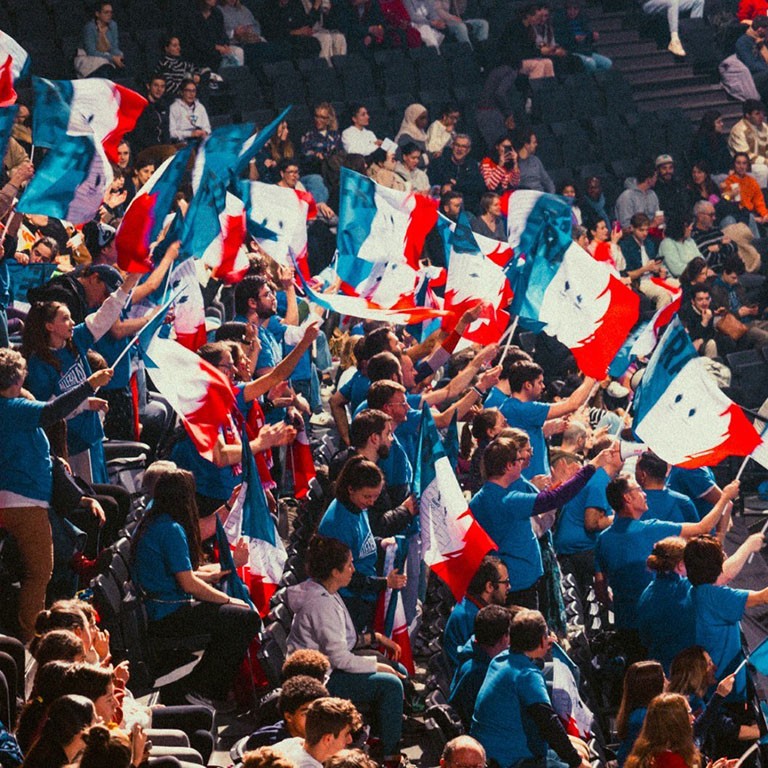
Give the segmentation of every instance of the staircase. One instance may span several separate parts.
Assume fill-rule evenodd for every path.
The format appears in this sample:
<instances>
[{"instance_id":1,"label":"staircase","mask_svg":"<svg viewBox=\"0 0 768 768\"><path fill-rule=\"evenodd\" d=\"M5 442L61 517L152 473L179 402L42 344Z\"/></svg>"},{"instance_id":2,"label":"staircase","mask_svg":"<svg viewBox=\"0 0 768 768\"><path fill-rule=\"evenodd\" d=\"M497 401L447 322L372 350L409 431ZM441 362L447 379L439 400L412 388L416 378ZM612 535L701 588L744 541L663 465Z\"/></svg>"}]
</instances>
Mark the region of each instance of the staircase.
<instances>
[{"instance_id":1,"label":"staircase","mask_svg":"<svg viewBox=\"0 0 768 768\"><path fill-rule=\"evenodd\" d=\"M653 111L680 107L695 124L706 110L715 109L721 111L727 128L741 118L741 105L727 95L715 76L696 73L690 65L657 45L655 41L642 36L636 28L626 28L631 21L625 12L605 12L593 7L590 11L593 28L601 35L596 49L613 60L615 68L620 71L633 88L635 102L640 110ZM682 37L685 46L685 37L683 32Z\"/></svg>"}]
</instances>

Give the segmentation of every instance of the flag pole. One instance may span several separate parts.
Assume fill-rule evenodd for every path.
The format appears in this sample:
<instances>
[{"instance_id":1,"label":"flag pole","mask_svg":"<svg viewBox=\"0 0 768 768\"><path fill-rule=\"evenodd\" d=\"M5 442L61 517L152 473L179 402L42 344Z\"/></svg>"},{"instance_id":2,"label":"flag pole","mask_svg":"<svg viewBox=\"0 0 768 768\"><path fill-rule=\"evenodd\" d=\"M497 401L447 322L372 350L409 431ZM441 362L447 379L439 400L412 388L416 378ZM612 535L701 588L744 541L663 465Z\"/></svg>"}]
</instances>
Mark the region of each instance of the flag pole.
<instances>
[{"instance_id":1,"label":"flag pole","mask_svg":"<svg viewBox=\"0 0 768 768\"><path fill-rule=\"evenodd\" d=\"M519 314L514 319L509 327L505 333L507 336L506 343L502 355L497 364L498 365L502 364L509 350L511 343L513 337L519 321Z\"/></svg>"},{"instance_id":2,"label":"flag pole","mask_svg":"<svg viewBox=\"0 0 768 768\"><path fill-rule=\"evenodd\" d=\"M749 757L759 748L760 742L756 741L748 750L744 752L735 765L734 768L740 768Z\"/></svg>"},{"instance_id":3,"label":"flag pole","mask_svg":"<svg viewBox=\"0 0 768 768\"><path fill-rule=\"evenodd\" d=\"M15 212L15 209L18 202L18 198L14 197L12 201L10 209L8 215L2 225L4 235L6 233L11 220Z\"/></svg>"},{"instance_id":4,"label":"flag pole","mask_svg":"<svg viewBox=\"0 0 768 768\"><path fill-rule=\"evenodd\" d=\"M768 521L767 519L765 523L761 529L760 533L764 536L766 532L767 529L768 531ZM747 560L747 564L751 563L756 553L752 552L749 556Z\"/></svg>"}]
</instances>

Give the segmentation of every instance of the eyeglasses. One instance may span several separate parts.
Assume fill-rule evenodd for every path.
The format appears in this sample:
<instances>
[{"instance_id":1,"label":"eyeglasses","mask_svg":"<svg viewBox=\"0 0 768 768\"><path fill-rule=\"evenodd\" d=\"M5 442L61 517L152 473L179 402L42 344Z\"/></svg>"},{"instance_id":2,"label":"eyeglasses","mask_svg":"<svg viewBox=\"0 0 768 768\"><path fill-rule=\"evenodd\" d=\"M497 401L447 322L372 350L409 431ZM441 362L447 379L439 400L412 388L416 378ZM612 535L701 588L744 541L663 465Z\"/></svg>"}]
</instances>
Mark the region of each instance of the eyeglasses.
<instances>
[{"instance_id":1,"label":"eyeglasses","mask_svg":"<svg viewBox=\"0 0 768 768\"><path fill-rule=\"evenodd\" d=\"M497 585L508 585L511 583L509 578L505 579L494 582Z\"/></svg>"}]
</instances>

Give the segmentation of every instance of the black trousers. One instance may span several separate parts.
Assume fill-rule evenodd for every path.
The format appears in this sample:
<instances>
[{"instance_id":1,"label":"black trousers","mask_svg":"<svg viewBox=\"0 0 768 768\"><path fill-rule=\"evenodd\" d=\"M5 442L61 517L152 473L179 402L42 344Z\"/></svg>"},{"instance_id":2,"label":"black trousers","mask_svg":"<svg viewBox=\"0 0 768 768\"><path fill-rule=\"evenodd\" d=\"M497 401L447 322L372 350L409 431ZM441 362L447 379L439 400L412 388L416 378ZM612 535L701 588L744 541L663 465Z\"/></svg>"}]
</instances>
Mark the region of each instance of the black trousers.
<instances>
[{"instance_id":1,"label":"black trousers","mask_svg":"<svg viewBox=\"0 0 768 768\"><path fill-rule=\"evenodd\" d=\"M201 660L185 681L188 689L209 698L224 699L230 690L239 667L252 640L260 629L261 621L257 612L241 607L227 604L221 605L205 602L194 605L185 605L171 614L150 625L150 633L157 637L183 637L191 635L210 633L212 637Z\"/></svg>"},{"instance_id":2,"label":"black trousers","mask_svg":"<svg viewBox=\"0 0 768 768\"><path fill-rule=\"evenodd\" d=\"M533 610L539 610L539 580L526 589L515 591L510 591L507 596L506 601L506 606L519 606Z\"/></svg>"}]
</instances>

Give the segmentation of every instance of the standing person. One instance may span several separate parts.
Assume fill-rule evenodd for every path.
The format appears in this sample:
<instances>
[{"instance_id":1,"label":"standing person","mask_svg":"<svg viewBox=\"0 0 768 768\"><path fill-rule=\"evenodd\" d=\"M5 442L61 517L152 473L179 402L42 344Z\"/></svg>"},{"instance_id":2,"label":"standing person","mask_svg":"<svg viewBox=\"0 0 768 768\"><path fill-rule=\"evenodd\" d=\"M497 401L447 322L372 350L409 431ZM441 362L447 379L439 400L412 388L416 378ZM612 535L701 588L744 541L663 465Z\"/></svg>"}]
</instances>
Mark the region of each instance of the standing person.
<instances>
[{"instance_id":1,"label":"standing person","mask_svg":"<svg viewBox=\"0 0 768 768\"><path fill-rule=\"evenodd\" d=\"M193 634L211 633L211 639L200 662L185 680L186 698L189 703L223 708L238 669L252 640L260 628L260 617L243 601L229 596L209 583L217 579L198 571L202 557L194 476L185 470L170 470L158 479L153 496L153 503L134 534L131 546L131 559L134 576L144 598L150 624L150 632L160 637L176 637Z\"/></svg>"},{"instance_id":2,"label":"standing person","mask_svg":"<svg viewBox=\"0 0 768 768\"><path fill-rule=\"evenodd\" d=\"M44 609L46 589L53 569L53 543L48 511L52 498L52 465L49 442L43 430L67 416L111 378L112 370L101 371L91 375L50 401L28 400L22 393L27 371L27 363L19 352L5 348L0 350L0 440L3 446L0 456L0 523L16 540L19 547L24 571L19 598L19 621L24 642L35 636L35 624L38 613Z\"/></svg>"},{"instance_id":3,"label":"standing person","mask_svg":"<svg viewBox=\"0 0 768 768\"><path fill-rule=\"evenodd\" d=\"M370 527L367 509L376 501L382 490L384 477L378 466L362 456L357 455L350 458L340 473L336 482L335 497L323 516L318 527L318 532L325 536L332 537L344 543L352 550L355 567L355 573L349 585L344 585L341 594L359 631L371 628L378 594L386 588L399 589L405 586L407 577L396 569L389 572L386 577L379 577L377 572L378 546Z\"/></svg>"},{"instance_id":4,"label":"standing person","mask_svg":"<svg viewBox=\"0 0 768 768\"><path fill-rule=\"evenodd\" d=\"M138 273L131 273L121 284L103 285L102 290L112 289L113 293L106 298L98 311L76 325L67 306L58 302L34 303L28 315L23 338L22 351L27 359L29 367L28 389L40 400L47 400L52 396L70 391L90 376L92 372L86 353L114 325L139 278ZM106 401L97 398L89 404L91 408L68 420L67 445L73 473L91 483L104 484L109 483L102 441L105 434L97 411L105 409Z\"/></svg>"}]
</instances>

